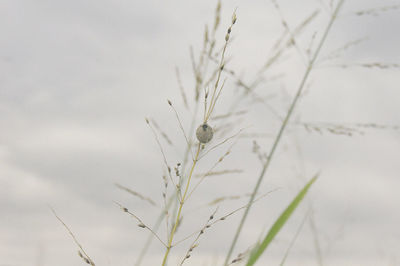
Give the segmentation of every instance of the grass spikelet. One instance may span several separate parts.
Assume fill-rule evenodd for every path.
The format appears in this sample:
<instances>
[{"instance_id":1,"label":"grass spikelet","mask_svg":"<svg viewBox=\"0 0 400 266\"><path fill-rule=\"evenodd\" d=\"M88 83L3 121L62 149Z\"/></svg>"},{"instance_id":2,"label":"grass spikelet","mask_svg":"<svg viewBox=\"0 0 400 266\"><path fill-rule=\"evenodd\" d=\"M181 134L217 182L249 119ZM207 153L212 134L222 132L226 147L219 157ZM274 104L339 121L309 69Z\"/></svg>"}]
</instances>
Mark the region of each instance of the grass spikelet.
<instances>
[{"instance_id":1,"label":"grass spikelet","mask_svg":"<svg viewBox=\"0 0 400 266\"><path fill-rule=\"evenodd\" d=\"M189 107L188 102L184 87L183 86L180 75L179 68L177 67L175 67L175 72L179 87L181 94L181 96L185 107L188 111Z\"/></svg>"},{"instance_id":2,"label":"grass spikelet","mask_svg":"<svg viewBox=\"0 0 400 266\"><path fill-rule=\"evenodd\" d=\"M191 151L191 144L189 140L182 124L182 122L179 116L177 111L170 100L168 100L168 103L174 112L176 118L178 122L180 128L185 139L189 150ZM192 153L192 157L193 159L193 155Z\"/></svg>"},{"instance_id":3,"label":"grass spikelet","mask_svg":"<svg viewBox=\"0 0 400 266\"><path fill-rule=\"evenodd\" d=\"M185 261L191 257L191 254L196 247L198 247L200 237L204 234L205 230L211 227L210 223L213 219L218 209L217 207L216 209L209 217L206 223L203 227L199 232L196 238L194 239L184 257L181 261L179 265L183 265Z\"/></svg>"},{"instance_id":4,"label":"grass spikelet","mask_svg":"<svg viewBox=\"0 0 400 266\"><path fill-rule=\"evenodd\" d=\"M389 6L386 6L373 8L369 9L361 10L354 12L354 15L359 16L378 16L382 13L391 11L395 11L400 9L400 5L393 5Z\"/></svg>"},{"instance_id":5,"label":"grass spikelet","mask_svg":"<svg viewBox=\"0 0 400 266\"><path fill-rule=\"evenodd\" d=\"M161 128L155 120L151 118L150 121L153 125L154 127L164 139L170 146L173 146L173 144L171 140L165 132Z\"/></svg>"},{"instance_id":6,"label":"grass spikelet","mask_svg":"<svg viewBox=\"0 0 400 266\"><path fill-rule=\"evenodd\" d=\"M213 176L217 176L231 174L236 174L243 173L243 170L241 169L224 169L226 170L214 171L205 173L197 174L196 173L195 177L199 177L206 176L206 177Z\"/></svg>"},{"instance_id":7,"label":"grass spikelet","mask_svg":"<svg viewBox=\"0 0 400 266\"><path fill-rule=\"evenodd\" d=\"M95 264L94 262L83 248L83 247L77 239L71 230L65 223L57 214L53 208L51 206L50 208L51 210L54 215L60 222L68 232L77 246L79 247L78 255L85 261L85 263L95 266Z\"/></svg>"},{"instance_id":8,"label":"grass spikelet","mask_svg":"<svg viewBox=\"0 0 400 266\"><path fill-rule=\"evenodd\" d=\"M140 193L133 190L125 186L121 185L117 183L116 182L115 186L120 189L142 200L147 202L156 207L157 207L157 205L154 200L153 200L149 197L145 196Z\"/></svg>"}]
</instances>

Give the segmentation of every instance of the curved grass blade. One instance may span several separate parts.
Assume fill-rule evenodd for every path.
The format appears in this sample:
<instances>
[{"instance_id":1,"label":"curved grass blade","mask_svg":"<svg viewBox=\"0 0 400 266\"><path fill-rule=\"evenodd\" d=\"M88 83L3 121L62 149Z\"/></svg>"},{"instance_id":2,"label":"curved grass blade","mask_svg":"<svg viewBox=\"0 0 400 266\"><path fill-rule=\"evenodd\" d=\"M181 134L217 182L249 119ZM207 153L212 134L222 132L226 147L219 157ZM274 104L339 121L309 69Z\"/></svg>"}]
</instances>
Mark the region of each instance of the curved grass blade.
<instances>
[{"instance_id":1,"label":"curved grass blade","mask_svg":"<svg viewBox=\"0 0 400 266\"><path fill-rule=\"evenodd\" d=\"M267 234L263 241L259 244L257 246L252 252L246 266L253 266L256 262L266 249L287 221L295 210L299 204L303 199L307 193L310 187L315 181L319 175L316 175L307 183L290 204L275 222Z\"/></svg>"}]
</instances>

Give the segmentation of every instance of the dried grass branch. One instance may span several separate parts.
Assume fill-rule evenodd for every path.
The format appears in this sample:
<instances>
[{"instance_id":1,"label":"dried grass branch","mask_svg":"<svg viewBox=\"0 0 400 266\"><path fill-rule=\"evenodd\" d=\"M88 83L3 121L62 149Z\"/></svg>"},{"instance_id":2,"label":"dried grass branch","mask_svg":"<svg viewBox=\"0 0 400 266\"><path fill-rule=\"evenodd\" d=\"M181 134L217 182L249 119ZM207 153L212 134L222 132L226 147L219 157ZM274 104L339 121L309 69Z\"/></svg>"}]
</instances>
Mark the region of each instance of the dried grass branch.
<instances>
[{"instance_id":1,"label":"dried grass branch","mask_svg":"<svg viewBox=\"0 0 400 266\"><path fill-rule=\"evenodd\" d=\"M138 226L141 228L144 228L150 231L160 242L162 244L166 247L168 247L167 246L163 240L149 227L137 216L128 210L129 209L125 207L119 203L115 201L113 202L117 205L118 205L123 212L128 213L128 214L139 222Z\"/></svg>"},{"instance_id":2,"label":"dried grass branch","mask_svg":"<svg viewBox=\"0 0 400 266\"><path fill-rule=\"evenodd\" d=\"M60 218L52 207L49 207L52 212L54 215L66 229L73 239L75 243L79 248L78 255L88 264L95 266L95 264L94 262L83 248L83 247L77 239L73 233L70 229L61 218Z\"/></svg>"}]
</instances>

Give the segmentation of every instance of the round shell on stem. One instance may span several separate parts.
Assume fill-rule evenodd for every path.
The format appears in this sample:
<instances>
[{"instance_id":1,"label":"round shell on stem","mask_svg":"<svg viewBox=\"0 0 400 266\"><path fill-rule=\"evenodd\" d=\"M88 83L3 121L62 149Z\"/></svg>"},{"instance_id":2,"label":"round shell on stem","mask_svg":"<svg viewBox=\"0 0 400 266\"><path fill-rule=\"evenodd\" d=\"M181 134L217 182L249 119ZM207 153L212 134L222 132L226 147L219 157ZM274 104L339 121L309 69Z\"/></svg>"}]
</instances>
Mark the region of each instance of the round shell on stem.
<instances>
[{"instance_id":1,"label":"round shell on stem","mask_svg":"<svg viewBox=\"0 0 400 266\"><path fill-rule=\"evenodd\" d=\"M197 128L196 133L197 139L198 139L200 143L207 143L212 139L213 135L213 131L212 127L211 127L206 123L204 123Z\"/></svg>"}]
</instances>

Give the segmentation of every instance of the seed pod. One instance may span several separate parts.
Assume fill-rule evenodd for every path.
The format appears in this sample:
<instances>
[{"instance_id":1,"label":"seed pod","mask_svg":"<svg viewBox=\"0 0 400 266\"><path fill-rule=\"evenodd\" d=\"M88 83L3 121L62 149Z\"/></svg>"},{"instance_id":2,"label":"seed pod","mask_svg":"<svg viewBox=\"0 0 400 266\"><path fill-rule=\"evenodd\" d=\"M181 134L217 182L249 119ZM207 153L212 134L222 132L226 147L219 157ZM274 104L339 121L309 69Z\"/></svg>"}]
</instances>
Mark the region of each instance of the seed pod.
<instances>
[{"instance_id":1,"label":"seed pod","mask_svg":"<svg viewBox=\"0 0 400 266\"><path fill-rule=\"evenodd\" d=\"M197 128L196 133L197 139L198 139L200 143L207 143L212 139L213 135L213 129L206 123L204 123Z\"/></svg>"}]
</instances>

